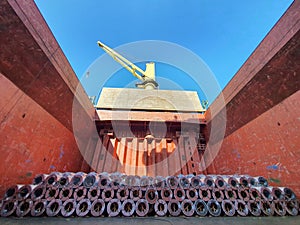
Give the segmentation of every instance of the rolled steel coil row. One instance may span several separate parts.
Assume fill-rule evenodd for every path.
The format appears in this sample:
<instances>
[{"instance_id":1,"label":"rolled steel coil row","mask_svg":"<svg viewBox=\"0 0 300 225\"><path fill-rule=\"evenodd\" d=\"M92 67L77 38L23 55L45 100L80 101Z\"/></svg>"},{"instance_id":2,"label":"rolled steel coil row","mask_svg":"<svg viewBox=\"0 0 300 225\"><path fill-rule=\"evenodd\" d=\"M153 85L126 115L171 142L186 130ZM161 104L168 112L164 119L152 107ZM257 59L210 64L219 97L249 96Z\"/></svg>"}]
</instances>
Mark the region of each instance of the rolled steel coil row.
<instances>
[{"instance_id":1,"label":"rolled steel coil row","mask_svg":"<svg viewBox=\"0 0 300 225\"><path fill-rule=\"evenodd\" d=\"M35 177L31 185L15 185L9 188L0 202L1 216L5 217L13 215L18 217L31 216L62 216L66 217L75 216L83 217L88 216L107 216L111 217L120 216L128 217L133 216L177 216L181 215L188 216L269 216L276 215L281 216L290 215L294 216L299 214L299 203L293 191L285 187L269 187L266 179L262 177L217 175L183 175L163 177L159 176L153 178L144 176L143 177L127 175L120 173L72 173L68 172L64 173L54 172L50 174L41 174Z\"/></svg>"}]
</instances>

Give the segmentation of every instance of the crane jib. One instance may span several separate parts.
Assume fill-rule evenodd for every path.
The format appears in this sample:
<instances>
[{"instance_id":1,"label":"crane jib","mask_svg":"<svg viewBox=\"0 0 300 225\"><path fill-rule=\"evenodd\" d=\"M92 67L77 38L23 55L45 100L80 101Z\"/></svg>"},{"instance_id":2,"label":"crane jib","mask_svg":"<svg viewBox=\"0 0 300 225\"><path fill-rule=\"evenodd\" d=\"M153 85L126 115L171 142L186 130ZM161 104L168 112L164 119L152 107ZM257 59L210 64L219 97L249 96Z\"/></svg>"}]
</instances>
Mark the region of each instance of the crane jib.
<instances>
[{"instance_id":1,"label":"crane jib","mask_svg":"<svg viewBox=\"0 0 300 225\"><path fill-rule=\"evenodd\" d=\"M155 80L155 66L154 62L148 63L146 63L146 69L145 71L140 68L118 53L109 47L102 43L102 42L98 41L97 43L99 47L100 47L112 57L115 61L119 63L126 69L130 72L137 78L143 82L135 86L139 88L150 89L157 89L158 85L158 84Z\"/></svg>"}]
</instances>

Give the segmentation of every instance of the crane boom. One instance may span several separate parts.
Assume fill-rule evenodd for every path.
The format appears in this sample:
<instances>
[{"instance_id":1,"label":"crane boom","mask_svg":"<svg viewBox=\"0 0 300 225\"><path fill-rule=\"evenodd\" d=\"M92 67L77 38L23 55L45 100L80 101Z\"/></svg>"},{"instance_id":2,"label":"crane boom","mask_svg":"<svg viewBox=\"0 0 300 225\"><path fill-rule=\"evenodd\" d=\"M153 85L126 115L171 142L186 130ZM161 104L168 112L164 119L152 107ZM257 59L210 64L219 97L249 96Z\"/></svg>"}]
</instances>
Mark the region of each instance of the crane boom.
<instances>
[{"instance_id":1,"label":"crane boom","mask_svg":"<svg viewBox=\"0 0 300 225\"><path fill-rule=\"evenodd\" d=\"M143 82L135 85L138 86L136 87L147 89L154 89L158 87L158 85L156 81L155 80L155 66L154 62L146 63L146 69L145 71L140 68L115 51L106 45L99 41L97 43L99 47L100 47L113 58L113 59L119 63L126 69L130 72L137 78Z\"/></svg>"}]
</instances>

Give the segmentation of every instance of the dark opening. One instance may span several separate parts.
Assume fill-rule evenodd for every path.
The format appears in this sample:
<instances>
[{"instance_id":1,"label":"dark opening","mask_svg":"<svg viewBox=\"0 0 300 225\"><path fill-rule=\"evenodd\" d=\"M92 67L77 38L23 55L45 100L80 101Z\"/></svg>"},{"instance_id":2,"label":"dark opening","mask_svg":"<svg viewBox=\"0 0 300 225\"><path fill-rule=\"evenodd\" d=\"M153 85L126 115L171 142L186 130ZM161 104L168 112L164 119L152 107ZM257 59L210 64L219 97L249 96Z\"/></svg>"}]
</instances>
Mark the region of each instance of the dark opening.
<instances>
[{"instance_id":1,"label":"dark opening","mask_svg":"<svg viewBox=\"0 0 300 225\"><path fill-rule=\"evenodd\" d=\"M270 192L266 189L263 190L263 195L267 198L271 197L270 196Z\"/></svg>"},{"instance_id":2,"label":"dark opening","mask_svg":"<svg viewBox=\"0 0 300 225\"><path fill-rule=\"evenodd\" d=\"M287 188L284 189L285 195L289 198L294 198L295 196L295 195L291 189Z\"/></svg>"},{"instance_id":3,"label":"dark opening","mask_svg":"<svg viewBox=\"0 0 300 225\"><path fill-rule=\"evenodd\" d=\"M162 187L162 182L161 181L157 181L155 184L156 187Z\"/></svg>"},{"instance_id":4,"label":"dark opening","mask_svg":"<svg viewBox=\"0 0 300 225\"><path fill-rule=\"evenodd\" d=\"M64 197L68 197L70 193L70 190L69 189L65 189L62 193L63 198Z\"/></svg>"},{"instance_id":5,"label":"dark opening","mask_svg":"<svg viewBox=\"0 0 300 225\"><path fill-rule=\"evenodd\" d=\"M101 182L102 187L103 186L107 185L108 182L107 179L102 179Z\"/></svg>"},{"instance_id":6,"label":"dark opening","mask_svg":"<svg viewBox=\"0 0 300 225\"><path fill-rule=\"evenodd\" d=\"M164 190L164 195L165 197L169 197L170 195L170 191L168 190Z\"/></svg>"},{"instance_id":7,"label":"dark opening","mask_svg":"<svg viewBox=\"0 0 300 225\"><path fill-rule=\"evenodd\" d=\"M268 184L267 180L263 177L259 177L258 180L259 184L265 186L269 185Z\"/></svg>"},{"instance_id":8,"label":"dark opening","mask_svg":"<svg viewBox=\"0 0 300 225\"><path fill-rule=\"evenodd\" d=\"M36 204L34 209L36 213L37 213L41 212L44 208L44 204L41 202L40 202Z\"/></svg>"},{"instance_id":9,"label":"dark opening","mask_svg":"<svg viewBox=\"0 0 300 225\"><path fill-rule=\"evenodd\" d=\"M50 177L48 180L48 184L51 185L55 182L55 178L54 177Z\"/></svg>"},{"instance_id":10,"label":"dark opening","mask_svg":"<svg viewBox=\"0 0 300 225\"><path fill-rule=\"evenodd\" d=\"M84 191L82 189L78 189L77 194L76 192L77 196L78 197L82 197L84 195Z\"/></svg>"},{"instance_id":11,"label":"dark opening","mask_svg":"<svg viewBox=\"0 0 300 225\"><path fill-rule=\"evenodd\" d=\"M63 178L60 178L59 183L62 187L63 186L67 184L67 179L65 177L61 177Z\"/></svg>"},{"instance_id":12,"label":"dark opening","mask_svg":"<svg viewBox=\"0 0 300 225\"><path fill-rule=\"evenodd\" d=\"M86 202L82 202L79 207L79 209L81 212L85 212L88 208L88 204Z\"/></svg>"},{"instance_id":13,"label":"dark opening","mask_svg":"<svg viewBox=\"0 0 300 225\"><path fill-rule=\"evenodd\" d=\"M189 203L185 203L184 206L184 210L187 211L191 211L192 209L192 205Z\"/></svg>"},{"instance_id":14,"label":"dark opening","mask_svg":"<svg viewBox=\"0 0 300 225\"><path fill-rule=\"evenodd\" d=\"M5 213L9 212L14 209L14 203L12 202L7 203L9 204L5 204L4 211Z\"/></svg>"},{"instance_id":15,"label":"dark opening","mask_svg":"<svg viewBox=\"0 0 300 225\"><path fill-rule=\"evenodd\" d=\"M110 198L111 196L111 191L107 190L106 192L105 190L105 196L106 198Z\"/></svg>"},{"instance_id":16,"label":"dark opening","mask_svg":"<svg viewBox=\"0 0 300 225\"><path fill-rule=\"evenodd\" d=\"M192 183L193 187L195 187L199 186L200 182L200 180L198 179L193 179Z\"/></svg>"},{"instance_id":17,"label":"dark opening","mask_svg":"<svg viewBox=\"0 0 300 225\"><path fill-rule=\"evenodd\" d=\"M234 195L233 191L229 191L227 192L229 197L230 198L234 197Z\"/></svg>"},{"instance_id":18,"label":"dark opening","mask_svg":"<svg viewBox=\"0 0 300 225\"><path fill-rule=\"evenodd\" d=\"M271 209L270 205L265 202L263 204L263 209L267 212L271 211Z\"/></svg>"},{"instance_id":19,"label":"dark opening","mask_svg":"<svg viewBox=\"0 0 300 225\"><path fill-rule=\"evenodd\" d=\"M250 181L250 183L253 187L254 186L256 182L255 179L252 178Z\"/></svg>"},{"instance_id":20,"label":"dark opening","mask_svg":"<svg viewBox=\"0 0 300 225\"><path fill-rule=\"evenodd\" d=\"M158 210L160 211L164 211L164 207L165 209L164 204L160 203L159 203L158 206Z\"/></svg>"},{"instance_id":21,"label":"dark opening","mask_svg":"<svg viewBox=\"0 0 300 225\"><path fill-rule=\"evenodd\" d=\"M235 187L237 186L237 182L235 180L231 180L231 184L234 188Z\"/></svg>"},{"instance_id":22,"label":"dark opening","mask_svg":"<svg viewBox=\"0 0 300 225\"><path fill-rule=\"evenodd\" d=\"M127 202L124 207L126 212L131 212L132 208L132 204L128 202Z\"/></svg>"},{"instance_id":23,"label":"dark opening","mask_svg":"<svg viewBox=\"0 0 300 225\"><path fill-rule=\"evenodd\" d=\"M237 209L242 212L245 210L245 205L239 202L238 205Z\"/></svg>"},{"instance_id":24,"label":"dark opening","mask_svg":"<svg viewBox=\"0 0 300 225\"><path fill-rule=\"evenodd\" d=\"M174 212L176 212L179 208L178 204L174 202L172 203L171 204L171 210Z\"/></svg>"},{"instance_id":25,"label":"dark opening","mask_svg":"<svg viewBox=\"0 0 300 225\"><path fill-rule=\"evenodd\" d=\"M126 191L125 190L121 190L120 192L120 196L123 197L127 196L126 195Z\"/></svg>"},{"instance_id":26,"label":"dark opening","mask_svg":"<svg viewBox=\"0 0 300 225\"><path fill-rule=\"evenodd\" d=\"M196 196L196 195L195 191L191 190L189 192L189 196L192 198Z\"/></svg>"},{"instance_id":27,"label":"dark opening","mask_svg":"<svg viewBox=\"0 0 300 225\"><path fill-rule=\"evenodd\" d=\"M92 197L96 197L98 192L96 189L93 189L90 193Z\"/></svg>"},{"instance_id":28,"label":"dark opening","mask_svg":"<svg viewBox=\"0 0 300 225\"><path fill-rule=\"evenodd\" d=\"M201 212L205 210L205 204L204 206L203 202L198 202L196 206L197 210L200 212Z\"/></svg>"},{"instance_id":29,"label":"dark opening","mask_svg":"<svg viewBox=\"0 0 300 225\"><path fill-rule=\"evenodd\" d=\"M135 197L139 197L139 190L134 190L133 193L134 198Z\"/></svg>"},{"instance_id":30,"label":"dark opening","mask_svg":"<svg viewBox=\"0 0 300 225\"><path fill-rule=\"evenodd\" d=\"M139 206L138 204L138 209L140 212L144 212L146 209L146 204L144 202L140 202Z\"/></svg>"},{"instance_id":31,"label":"dark opening","mask_svg":"<svg viewBox=\"0 0 300 225\"><path fill-rule=\"evenodd\" d=\"M224 207L226 211L226 212L230 212L232 209L232 204L231 204L227 202L226 202L224 206L226 207Z\"/></svg>"},{"instance_id":32,"label":"dark opening","mask_svg":"<svg viewBox=\"0 0 300 225\"><path fill-rule=\"evenodd\" d=\"M27 202L25 202L21 205L20 210L22 212L23 212L29 209L30 204Z\"/></svg>"},{"instance_id":33,"label":"dark opening","mask_svg":"<svg viewBox=\"0 0 300 225\"><path fill-rule=\"evenodd\" d=\"M112 212L116 212L118 209L118 204L115 202L113 202L110 207L110 208Z\"/></svg>"},{"instance_id":34,"label":"dark opening","mask_svg":"<svg viewBox=\"0 0 300 225\"><path fill-rule=\"evenodd\" d=\"M29 192L28 188L24 187L19 191L19 196L23 198L27 196Z\"/></svg>"},{"instance_id":35,"label":"dark opening","mask_svg":"<svg viewBox=\"0 0 300 225\"><path fill-rule=\"evenodd\" d=\"M245 198L247 197L247 193L244 191L242 191L240 192L242 197Z\"/></svg>"},{"instance_id":36,"label":"dark opening","mask_svg":"<svg viewBox=\"0 0 300 225\"><path fill-rule=\"evenodd\" d=\"M218 205L214 202L213 201L210 205L210 208L212 212L217 212L218 210Z\"/></svg>"},{"instance_id":37,"label":"dark opening","mask_svg":"<svg viewBox=\"0 0 300 225\"><path fill-rule=\"evenodd\" d=\"M224 186L224 182L222 180L218 180L218 185L219 187L223 187Z\"/></svg>"},{"instance_id":38,"label":"dark opening","mask_svg":"<svg viewBox=\"0 0 300 225\"><path fill-rule=\"evenodd\" d=\"M149 193L148 191L148 197L150 200L154 200L155 199L155 195L154 191L150 191Z\"/></svg>"},{"instance_id":39,"label":"dark opening","mask_svg":"<svg viewBox=\"0 0 300 225\"><path fill-rule=\"evenodd\" d=\"M246 187L248 186L248 181L245 179L242 180L242 185Z\"/></svg>"},{"instance_id":40,"label":"dark opening","mask_svg":"<svg viewBox=\"0 0 300 225\"><path fill-rule=\"evenodd\" d=\"M79 184L81 180L80 177L76 176L74 176L72 182L73 185L78 185Z\"/></svg>"},{"instance_id":41,"label":"dark opening","mask_svg":"<svg viewBox=\"0 0 300 225\"><path fill-rule=\"evenodd\" d=\"M42 176L38 176L34 178L34 184L40 184L41 183L43 179Z\"/></svg>"},{"instance_id":42,"label":"dark opening","mask_svg":"<svg viewBox=\"0 0 300 225\"><path fill-rule=\"evenodd\" d=\"M12 197L15 193L15 188L9 188L6 192L6 197Z\"/></svg>"},{"instance_id":43,"label":"dark opening","mask_svg":"<svg viewBox=\"0 0 300 225\"><path fill-rule=\"evenodd\" d=\"M275 204L275 208L280 212L284 211L283 210L282 204L279 203L281 202L276 202Z\"/></svg>"},{"instance_id":44,"label":"dark opening","mask_svg":"<svg viewBox=\"0 0 300 225\"><path fill-rule=\"evenodd\" d=\"M276 189L274 193L277 198L280 199L282 195L281 191L277 189Z\"/></svg>"},{"instance_id":45,"label":"dark opening","mask_svg":"<svg viewBox=\"0 0 300 225\"><path fill-rule=\"evenodd\" d=\"M252 194L254 198L257 198L259 195L257 191L253 191Z\"/></svg>"},{"instance_id":46,"label":"dark opening","mask_svg":"<svg viewBox=\"0 0 300 225\"><path fill-rule=\"evenodd\" d=\"M87 176L85 180L85 185L89 187L93 185L94 184L96 180L94 176Z\"/></svg>"},{"instance_id":47,"label":"dark opening","mask_svg":"<svg viewBox=\"0 0 300 225\"><path fill-rule=\"evenodd\" d=\"M183 195L183 192L180 190L177 191L177 195L180 199Z\"/></svg>"},{"instance_id":48,"label":"dark opening","mask_svg":"<svg viewBox=\"0 0 300 225\"><path fill-rule=\"evenodd\" d=\"M172 180L171 178L169 182L171 186L175 186L176 184L176 182L174 178L172 178Z\"/></svg>"},{"instance_id":49,"label":"dark opening","mask_svg":"<svg viewBox=\"0 0 300 225\"><path fill-rule=\"evenodd\" d=\"M220 198L221 197L221 193L218 191L216 191L215 194L216 198Z\"/></svg>"},{"instance_id":50,"label":"dark opening","mask_svg":"<svg viewBox=\"0 0 300 225\"><path fill-rule=\"evenodd\" d=\"M94 211L96 212L100 212L102 208L102 204L98 202L94 205Z\"/></svg>"},{"instance_id":51,"label":"dark opening","mask_svg":"<svg viewBox=\"0 0 300 225\"><path fill-rule=\"evenodd\" d=\"M55 202L50 206L50 210L53 212L56 212L58 210L59 206L60 205L56 202Z\"/></svg>"},{"instance_id":52,"label":"dark opening","mask_svg":"<svg viewBox=\"0 0 300 225\"><path fill-rule=\"evenodd\" d=\"M257 203L254 203L254 202L250 204L250 210L254 212L258 211L259 208L258 207Z\"/></svg>"},{"instance_id":53,"label":"dark opening","mask_svg":"<svg viewBox=\"0 0 300 225\"><path fill-rule=\"evenodd\" d=\"M207 180L206 184L210 187L213 186L213 181L211 180Z\"/></svg>"},{"instance_id":54,"label":"dark opening","mask_svg":"<svg viewBox=\"0 0 300 225\"><path fill-rule=\"evenodd\" d=\"M52 189L50 189L48 193L49 197L54 197L56 193L56 190Z\"/></svg>"},{"instance_id":55,"label":"dark opening","mask_svg":"<svg viewBox=\"0 0 300 225\"><path fill-rule=\"evenodd\" d=\"M34 191L34 196L37 198L41 196L42 196L43 192L43 189L41 188L39 188Z\"/></svg>"},{"instance_id":56,"label":"dark opening","mask_svg":"<svg viewBox=\"0 0 300 225\"><path fill-rule=\"evenodd\" d=\"M73 209L73 203L72 202L68 202L65 206L64 208L66 212L71 212Z\"/></svg>"}]
</instances>

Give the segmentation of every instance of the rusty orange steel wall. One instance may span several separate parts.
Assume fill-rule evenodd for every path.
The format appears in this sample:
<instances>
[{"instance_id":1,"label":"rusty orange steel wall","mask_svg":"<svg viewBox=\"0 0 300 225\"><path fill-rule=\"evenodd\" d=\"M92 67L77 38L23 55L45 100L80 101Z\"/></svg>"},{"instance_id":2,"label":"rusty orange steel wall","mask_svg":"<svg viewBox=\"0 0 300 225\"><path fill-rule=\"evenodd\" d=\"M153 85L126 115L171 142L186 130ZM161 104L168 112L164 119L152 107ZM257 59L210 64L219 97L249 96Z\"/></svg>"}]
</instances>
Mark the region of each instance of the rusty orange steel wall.
<instances>
[{"instance_id":1,"label":"rusty orange steel wall","mask_svg":"<svg viewBox=\"0 0 300 225\"><path fill-rule=\"evenodd\" d=\"M95 114L95 110L83 90L74 72L42 16L33 1L17 0L5 0L0 2L0 23L1 27L0 38L0 88L1 92L0 101L0 194L10 185L18 183L30 183L35 175L39 173L48 173L52 171L80 171L83 160L73 134L72 113L73 101L77 103L76 118L81 121L82 127L85 131L78 143L85 151L86 140L90 138L89 130L85 127L92 121Z\"/></svg>"},{"instance_id":2,"label":"rusty orange steel wall","mask_svg":"<svg viewBox=\"0 0 300 225\"><path fill-rule=\"evenodd\" d=\"M34 176L40 173L48 173L52 171L74 171L79 170L82 162L82 158L74 139L72 132L65 127L50 114L18 88L11 82L1 74L0 77L0 88L1 92L0 105L0 156L0 190L2 194L5 189L11 185L19 183L31 183Z\"/></svg>"},{"instance_id":3,"label":"rusty orange steel wall","mask_svg":"<svg viewBox=\"0 0 300 225\"><path fill-rule=\"evenodd\" d=\"M222 144L222 148L214 162L214 170L211 170L210 173L235 174L249 174L253 176L263 175L267 178L271 185L278 186L287 186L291 188L300 196L300 175L299 171L300 159L300 100L300 90L274 107L240 128L235 132L225 138Z\"/></svg>"},{"instance_id":4,"label":"rusty orange steel wall","mask_svg":"<svg viewBox=\"0 0 300 225\"><path fill-rule=\"evenodd\" d=\"M300 67L300 1L295 1L260 44L222 92L225 100L225 106L220 103L221 95L212 104L206 115L209 129L212 123L218 124L224 119L226 120L225 140L217 139L209 140L208 146L213 149L218 144L222 143L219 153L208 169L208 173L227 174L248 174L254 176L262 175L269 179L270 185L291 187L300 197L300 175L299 170L300 158ZM222 117L220 112L226 111L226 119ZM205 160L209 162L209 155Z\"/></svg>"}]
</instances>

